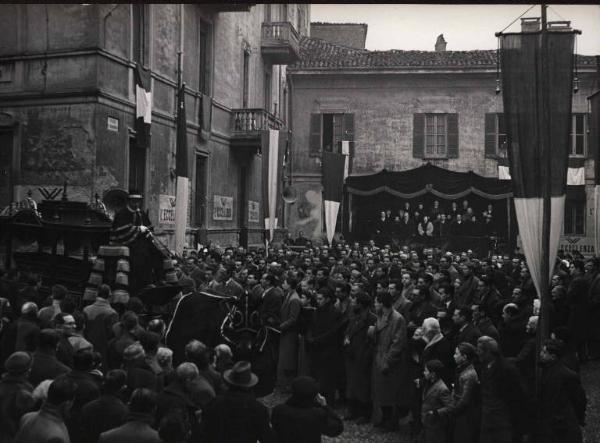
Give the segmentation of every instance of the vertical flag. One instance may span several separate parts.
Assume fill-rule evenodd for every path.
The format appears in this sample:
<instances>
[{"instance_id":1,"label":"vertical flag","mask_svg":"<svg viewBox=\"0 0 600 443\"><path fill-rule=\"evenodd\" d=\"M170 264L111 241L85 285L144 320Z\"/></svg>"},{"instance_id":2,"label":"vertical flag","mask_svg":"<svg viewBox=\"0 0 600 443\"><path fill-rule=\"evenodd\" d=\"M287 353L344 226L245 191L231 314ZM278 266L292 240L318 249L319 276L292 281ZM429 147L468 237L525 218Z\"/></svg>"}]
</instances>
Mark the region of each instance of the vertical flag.
<instances>
[{"instance_id":1,"label":"vertical flag","mask_svg":"<svg viewBox=\"0 0 600 443\"><path fill-rule=\"evenodd\" d=\"M136 124L135 126L137 135L136 140L137 145L144 148L150 148L150 134L151 124L152 104L151 81L151 74L149 69L146 69L137 62L135 71L136 85Z\"/></svg>"},{"instance_id":2,"label":"vertical flag","mask_svg":"<svg viewBox=\"0 0 600 443\"><path fill-rule=\"evenodd\" d=\"M265 222L265 230L268 231L267 240L272 243L277 221L277 202L282 175L281 159L284 158L287 139L287 131L271 130L263 131L261 143L262 153L262 172L263 194L262 203Z\"/></svg>"},{"instance_id":3,"label":"vertical flag","mask_svg":"<svg viewBox=\"0 0 600 443\"><path fill-rule=\"evenodd\" d=\"M600 255L600 91L589 97L591 113L590 116L590 131L589 148L593 154L595 166L594 175L594 217L595 221L594 225L595 245L595 255Z\"/></svg>"},{"instance_id":4,"label":"vertical flag","mask_svg":"<svg viewBox=\"0 0 600 443\"><path fill-rule=\"evenodd\" d=\"M543 261L547 259L551 273L556 255L563 221L566 190L572 93L574 32L541 32L500 34L503 95L504 111L507 124L509 165L513 188L514 201L522 244L534 284L541 298L547 296L539 290L549 281L550 275L542 275ZM544 190L550 182L550 223L549 250L545 250L542 239L544 206Z\"/></svg>"},{"instance_id":5,"label":"vertical flag","mask_svg":"<svg viewBox=\"0 0 600 443\"><path fill-rule=\"evenodd\" d=\"M185 235L187 224L189 184L188 159L187 138L187 124L185 104L185 83L179 89L177 99L177 111L176 126L177 130L176 145L176 172L177 180L176 201L175 226L175 251L182 254L185 243Z\"/></svg>"},{"instance_id":6,"label":"vertical flag","mask_svg":"<svg viewBox=\"0 0 600 443\"><path fill-rule=\"evenodd\" d=\"M323 187L324 191L323 195L325 214L325 221L327 237L329 244L331 244L334 236L338 213L343 196L343 189L346 155L330 152L323 152L322 167Z\"/></svg>"},{"instance_id":7,"label":"vertical flag","mask_svg":"<svg viewBox=\"0 0 600 443\"><path fill-rule=\"evenodd\" d=\"M349 167L350 145L350 141L341 141L342 146L342 150L341 154L345 156L344 173L343 178L344 176L344 180L348 177L349 171Z\"/></svg>"}]
</instances>

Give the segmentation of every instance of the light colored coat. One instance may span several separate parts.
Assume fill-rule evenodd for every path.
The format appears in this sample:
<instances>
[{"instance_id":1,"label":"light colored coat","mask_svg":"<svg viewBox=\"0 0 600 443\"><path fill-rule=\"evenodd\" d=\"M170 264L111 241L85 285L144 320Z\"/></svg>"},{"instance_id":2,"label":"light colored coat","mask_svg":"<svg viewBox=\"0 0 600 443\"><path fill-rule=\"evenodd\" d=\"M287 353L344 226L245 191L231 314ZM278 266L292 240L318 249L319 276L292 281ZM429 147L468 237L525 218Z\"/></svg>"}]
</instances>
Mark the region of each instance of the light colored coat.
<instances>
[{"instance_id":1,"label":"light colored coat","mask_svg":"<svg viewBox=\"0 0 600 443\"><path fill-rule=\"evenodd\" d=\"M300 299L296 291L291 291L284 299L280 311L280 326L281 332L279 348L279 356L278 367L280 371L293 371L297 370L298 346L298 321L301 310L301 306Z\"/></svg>"},{"instance_id":2,"label":"light colored coat","mask_svg":"<svg viewBox=\"0 0 600 443\"><path fill-rule=\"evenodd\" d=\"M409 402L406 395L403 403L401 396L407 381L407 339L406 322L402 315L393 309L386 317L378 318L375 328L375 352L371 376L372 382L372 394L373 402L380 406L393 406Z\"/></svg>"}]
</instances>

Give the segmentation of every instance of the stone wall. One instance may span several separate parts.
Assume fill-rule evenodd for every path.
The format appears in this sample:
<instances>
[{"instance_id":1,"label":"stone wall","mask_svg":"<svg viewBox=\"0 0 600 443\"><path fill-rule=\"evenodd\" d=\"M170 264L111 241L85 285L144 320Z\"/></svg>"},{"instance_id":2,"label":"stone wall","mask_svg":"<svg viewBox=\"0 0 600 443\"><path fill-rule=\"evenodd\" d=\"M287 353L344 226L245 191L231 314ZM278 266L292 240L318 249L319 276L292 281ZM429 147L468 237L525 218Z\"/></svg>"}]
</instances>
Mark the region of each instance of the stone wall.
<instances>
[{"instance_id":1,"label":"stone wall","mask_svg":"<svg viewBox=\"0 0 600 443\"><path fill-rule=\"evenodd\" d=\"M383 170L401 171L416 168L429 160L413 157L413 113L458 113L459 134L458 139L459 151L458 158L431 160L434 165L455 171L472 171L486 177L498 177L498 161L484 155L485 113L502 112L502 95L495 95L495 73L473 73L437 74L431 71L412 74L369 74L365 73L347 74L293 74L292 114L294 158L294 180L299 196L298 203L287 208L286 221L294 237L301 228L306 235L317 239L323 236L321 198L321 157L309 155L310 125L311 113L354 113L354 153L351 174L371 174ZM588 112L585 98L592 93L592 76L580 74L580 92L573 97L573 112ZM593 181L593 159L586 160L586 179L590 185ZM593 232L594 214L587 210L586 232Z\"/></svg>"}]
</instances>

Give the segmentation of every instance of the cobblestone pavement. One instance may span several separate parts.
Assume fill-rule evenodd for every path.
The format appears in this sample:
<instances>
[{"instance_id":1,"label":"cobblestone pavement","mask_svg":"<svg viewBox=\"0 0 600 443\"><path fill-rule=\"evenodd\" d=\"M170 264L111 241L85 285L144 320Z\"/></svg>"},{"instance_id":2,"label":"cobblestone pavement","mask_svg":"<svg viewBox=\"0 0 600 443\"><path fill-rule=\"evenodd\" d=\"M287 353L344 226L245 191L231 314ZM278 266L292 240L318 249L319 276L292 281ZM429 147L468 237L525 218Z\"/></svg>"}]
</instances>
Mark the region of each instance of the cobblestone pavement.
<instances>
[{"instance_id":1,"label":"cobblestone pavement","mask_svg":"<svg viewBox=\"0 0 600 443\"><path fill-rule=\"evenodd\" d=\"M593 361L582 366L582 381L587 394L588 402L586 425L584 432L584 443L596 443L600 442L600 361ZM408 425L401 426L400 431L396 433L381 433L370 424L358 426L354 422L344 421L344 431L338 438L324 438L323 441L333 443L371 443L410 443ZM262 400L267 406L271 407L284 401L289 396L276 391ZM337 411L341 416L346 412L342 409L338 409Z\"/></svg>"}]
</instances>

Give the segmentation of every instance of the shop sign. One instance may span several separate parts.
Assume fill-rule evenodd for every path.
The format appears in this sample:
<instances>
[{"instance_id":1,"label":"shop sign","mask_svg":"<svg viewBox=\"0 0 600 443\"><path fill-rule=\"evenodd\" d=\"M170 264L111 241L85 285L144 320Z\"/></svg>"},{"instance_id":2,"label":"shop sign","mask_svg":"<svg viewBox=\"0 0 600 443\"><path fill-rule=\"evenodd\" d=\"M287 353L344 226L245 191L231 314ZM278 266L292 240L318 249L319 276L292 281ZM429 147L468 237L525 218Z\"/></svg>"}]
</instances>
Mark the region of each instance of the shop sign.
<instances>
[{"instance_id":1,"label":"shop sign","mask_svg":"<svg viewBox=\"0 0 600 443\"><path fill-rule=\"evenodd\" d=\"M233 197L214 195L213 204L213 220L233 220Z\"/></svg>"},{"instance_id":2,"label":"shop sign","mask_svg":"<svg viewBox=\"0 0 600 443\"><path fill-rule=\"evenodd\" d=\"M171 195L167 195L159 194L159 224L162 229L173 229L175 226L176 198L176 197Z\"/></svg>"}]
</instances>

